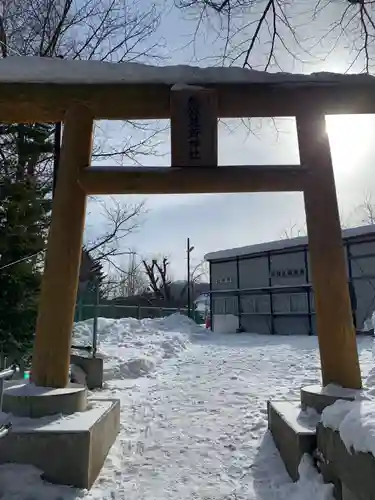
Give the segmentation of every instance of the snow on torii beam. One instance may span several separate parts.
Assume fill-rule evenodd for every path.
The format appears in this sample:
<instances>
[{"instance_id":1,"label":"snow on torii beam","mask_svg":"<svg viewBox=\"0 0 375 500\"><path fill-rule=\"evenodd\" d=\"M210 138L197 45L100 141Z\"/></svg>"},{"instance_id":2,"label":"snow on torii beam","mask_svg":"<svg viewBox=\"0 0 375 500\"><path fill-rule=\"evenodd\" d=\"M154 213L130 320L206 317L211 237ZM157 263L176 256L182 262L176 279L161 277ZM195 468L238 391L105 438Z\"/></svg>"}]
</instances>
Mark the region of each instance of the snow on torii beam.
<instances>
[{"instance_id":1,"label":"snow on torii beam","mask_svg":"<svg viewBox=\"0 0 375 500\"><path fill-rule=\"evenodd\" d=\"M290 189L304 190L307 223L323 380L325 384L334 383L353 389L361 386L355 331L352 321L332 164L323 114L375 112L374 80L370 77L323 80L323 84L315 77L306 82L306 77L299 78L303 85L291 83L283 76L278 80L269 74L262 82L245 82L242 74L238 80L220 84L218 79L190 83L202 84L217 92L217 117L276 116L297 116L298 137L302 167L292 167L284 170L285 182L280 166L262 173L259 167L243 167L243 174L234 166L235 181L230 177L228 167L194 168L187 166L156 174L154 178L143 170L141 174L122 171L123 193L158 183L157 192L185 192L182 183L193 177L205 181L207 193L220 191L219 183L211 182L215 173L224 182L232 183L230 192L251 191L284 190L290 182ZM65 83L48 81L48 70L40 82L24 78L10 80L2 71L4 65L0 60L0 114L2 122L52 122L64 120L64 134L59 179L57 186L42 289L34 349L32 376L37 385L60 387L67 384L72 329L80 260L85 209L86 191L99 193L101 178L103 183L102 193L110 191L119 174L111 168L106 179L104 172L89 169L90 161L93 120L102 118L119 119L170 118L170 90L172 82L134 82L134 78L110 83L93 81L85 83L74 81L78 74L60 62ZM134 183L131 189L126 186L126 176ZM275 187L277 177L280 185Z\"/></svg>"},{"instance_id":2,"label":"snow on torii beam","mask_svg":"<svg viewBox=\"0 0 375 500\"><path fill-rule=\"evenodd\" d=\"M329 73L317 73L310 75L297 75L285 73L268 73L235 67L203 68L184 66L155 67L134 63L122 63L114 64L97 61L75 61L47 58L10 56L0 61L0 116L3 123L37 122L52 123L64 120L65 113L73 106L81 104L90 108L94 119L124 120L129 119L168 119L170 115L169 101L171 87L180 82L202 86L215 90L217 97L217 117L224 118L295 116L309 108L313 110L317 104L325 114L348 113L375 113L375 79L368 75L344 75Z\"/></svg>"}]
</instances>

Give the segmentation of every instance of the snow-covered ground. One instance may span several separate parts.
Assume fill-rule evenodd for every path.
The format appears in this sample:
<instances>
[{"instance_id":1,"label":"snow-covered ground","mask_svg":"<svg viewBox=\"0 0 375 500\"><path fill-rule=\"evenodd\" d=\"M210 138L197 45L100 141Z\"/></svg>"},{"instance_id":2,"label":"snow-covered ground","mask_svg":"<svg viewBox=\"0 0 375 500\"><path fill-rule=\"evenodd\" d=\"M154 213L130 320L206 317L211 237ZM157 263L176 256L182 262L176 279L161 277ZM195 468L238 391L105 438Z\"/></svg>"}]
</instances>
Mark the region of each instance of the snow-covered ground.
<instances>
[{"instance_id":1,"label":"snow-covered ground","mask_svg":"<svg viewBox=\"0 0 375 500\"><path fill-rule=\"evenodd\" d=\"M0 498L6 500L70 500L82 498L86 500L287 500L332 500L330 486L325 485L306 459L301 465L301 480L295 484L290 481L267 430L266 400L270 398L298 398L300 385L313 384L319 382L319 362L316 338L249 335L213 334L202 329L183 317L176 315L159 320L99 320L99 349L104 353L106 369L106 387L101 396L118 397L121 401L122 413L121 432L108 457L100 476L90 492L41 483L39 470L24 466L6 465L0 467ZM373 364L371 337L358 340L363 375L367 375ZM91 334L91 322L87 321L76 325L76 340L86 343Z\"/></svg>"}]
</instances>

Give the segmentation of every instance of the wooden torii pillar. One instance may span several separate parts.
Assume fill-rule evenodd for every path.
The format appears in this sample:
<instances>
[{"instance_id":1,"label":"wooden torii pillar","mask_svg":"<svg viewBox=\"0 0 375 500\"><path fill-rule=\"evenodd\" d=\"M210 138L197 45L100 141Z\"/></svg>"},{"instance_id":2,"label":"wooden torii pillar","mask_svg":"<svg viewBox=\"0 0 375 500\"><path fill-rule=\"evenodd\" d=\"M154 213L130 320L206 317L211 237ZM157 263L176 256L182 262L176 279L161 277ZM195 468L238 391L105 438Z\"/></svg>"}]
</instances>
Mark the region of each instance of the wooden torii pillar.
<instances>
[{"instance_id":1,"label":"wooden torii pillar","mask_svg":"<svg viewBox=\"0 0 375 500\"><path fill-rule=\"evenodd\" d=\"M86 205L86 194L78 182L79 172L90 165L92 146L93 125L94 121L89 109L78 104L67 111L64 122L63 137L58 177L52 212L52 220L49 234L44 273L40 298L32 364L31 379L36 385L55 388L64 387L68 384L72 328L74 319L84 229Z\"/></svg>"},{"instance_id":2,"label":"wooden torii pillar","mask_svg":"<svg viewBox=\"0 0 375 500\"><path fill-rule=\"evenodd\" d=\"M333 383L343 387L357 389L361 388L361 376L357 349L356 332L353 323L340 221L334 175L324 112L307 112L296 117L297 131L301 165L309 170L304 195L310 260L316 315L316 322L319 344L323 386Z\"/></svg>"}]
</instances>

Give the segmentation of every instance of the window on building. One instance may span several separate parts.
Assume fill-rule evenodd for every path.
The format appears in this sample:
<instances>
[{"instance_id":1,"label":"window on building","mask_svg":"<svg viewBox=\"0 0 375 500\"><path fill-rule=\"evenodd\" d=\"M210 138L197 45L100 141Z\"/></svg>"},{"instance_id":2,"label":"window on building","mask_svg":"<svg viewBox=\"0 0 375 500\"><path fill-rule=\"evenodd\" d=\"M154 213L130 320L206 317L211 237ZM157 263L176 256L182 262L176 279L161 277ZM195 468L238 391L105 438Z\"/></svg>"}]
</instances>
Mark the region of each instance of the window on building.
<instances>
[{"instance_id":1,"label":"window on building","mask_svg":"<svg viewBox=\"0 0 375 500\"><path fill-rule=\"evenodd\" d=\"M213 314L225 314L225 298L219 297L214 297L212 303L213 310Z\"/></svg>"},{"instance_id":2,"label":"window on building","mask_svg":"<svg viewBox=\"0 0 375 500\"><path fill-rule=\"evenodd\" d=\"M262 313L270 313L271 308L270 305L270 299L269 295L262 295L257 297L257 312Z\"/></svg>"},{"instance_id":3,"label":"window on building","mask_svg":"<svg viewBox=\"0 0 375 500\"><path fill-rule=\"evenodd\" d=\"M244 314L248 313L252 313L256 312L256 302L255 297L251 296L245 296L241 298L241 307L242 311Z\"/></svg>"},{"instance_id":4,"label":"window on building","mask_svg":"<svg viewBox=\"0 0 375 500\"><path fill-rule=\"evenodd\" d=\"M213 314L229 314L238 315L238 304L237 297L233 296L234 297L215 297L213 300Z\"/></svg>"},{"instance_id":5,"label":"window on building","mask_svg":"<svg viewBox=\"0 0 375 500\"><path fill-rule=\"evenodd\" d=\"M300 294L291 294L289 297L290 312L296 312L300 313L307 312L308 310L307 298L307 294L303 293L298 293Z\"/></svg>"},{"instance_id":6,"label":"window on building","mask_svg":"<svg viewBox=\"0 0 375 500\"><path fill-rule=\"evenodd\" d=\"M238 304L237 297L233 297L227 297L225 300L225 314L230 314L237 315L238 313Z\"/></svg>"}]
</instances>

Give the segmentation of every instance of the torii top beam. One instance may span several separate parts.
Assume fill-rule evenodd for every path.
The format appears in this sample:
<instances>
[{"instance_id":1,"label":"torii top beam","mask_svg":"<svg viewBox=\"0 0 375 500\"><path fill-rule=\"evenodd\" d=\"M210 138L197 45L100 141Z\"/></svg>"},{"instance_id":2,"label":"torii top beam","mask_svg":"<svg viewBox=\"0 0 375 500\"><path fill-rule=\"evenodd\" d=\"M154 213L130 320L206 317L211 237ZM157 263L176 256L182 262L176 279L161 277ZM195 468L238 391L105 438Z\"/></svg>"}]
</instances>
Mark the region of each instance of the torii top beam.
<instances>
[{"instance_id":1,"label":"torii top beam","mask_svg":"<svg viewBox=\"0 0 375 500\"><path fill-rule=\"evenodd\" d=\"M0 61L0 114L2 122L53 122L62 121L67 110L77 102L87 105L92 111L96 119L124 120L131 119L168 119L170 115L170 89L175 84L194 84L216 89L218 101L218 114L221 118L295 116L318 106L324 114L350 114L375 113L375 78L369 75L361 74L344 75L332 73L316 73L309 75L282 73L269 73L239 68L202 68L183 66L154 67L136 63L109 63L97 61L76 61L46 58L12 56Z\"/></svg>"}]
</instances>

